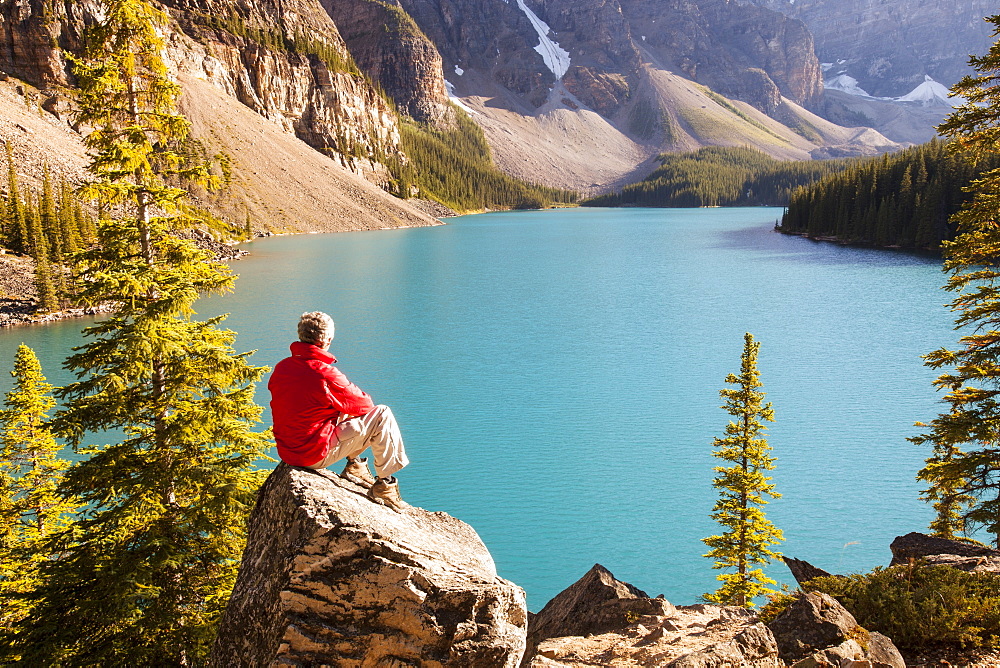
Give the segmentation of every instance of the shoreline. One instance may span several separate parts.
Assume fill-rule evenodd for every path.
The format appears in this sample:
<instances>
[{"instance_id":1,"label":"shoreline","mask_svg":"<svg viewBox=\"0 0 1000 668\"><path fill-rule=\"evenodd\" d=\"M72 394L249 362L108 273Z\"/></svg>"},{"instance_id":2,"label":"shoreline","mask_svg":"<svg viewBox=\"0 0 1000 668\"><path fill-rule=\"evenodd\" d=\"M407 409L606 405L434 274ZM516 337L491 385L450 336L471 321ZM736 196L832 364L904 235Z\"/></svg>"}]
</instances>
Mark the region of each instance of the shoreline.
<instances>
[{"instance_id":1,"label":"shoreline","mask_svg":"<svg viewBox=\"0 0 1000 668\"><path fill-rule=\"evenodd\" d=\"M34 264L30 257L17 255L0 248L0 273L5 273L8 280L0 283L0 328L47 324L55 322L110 312L110 307L74 307L43 314L36 312L37 300L34 296ZM287 231L262 233L248 240L229 243L216 241L207 233L197 230L188 231L178 236L195 242L198 246L214 253L217 259L228 264L250 254L240 245L273 237L313 234L339 234L349 232L389 230L415 228L415 225L381 227L375 230L311 231ZM443 206L428 202L424 207L434 211L438 226L447 224L444 219L461 215Z\"/></svg>"}]
</instances>

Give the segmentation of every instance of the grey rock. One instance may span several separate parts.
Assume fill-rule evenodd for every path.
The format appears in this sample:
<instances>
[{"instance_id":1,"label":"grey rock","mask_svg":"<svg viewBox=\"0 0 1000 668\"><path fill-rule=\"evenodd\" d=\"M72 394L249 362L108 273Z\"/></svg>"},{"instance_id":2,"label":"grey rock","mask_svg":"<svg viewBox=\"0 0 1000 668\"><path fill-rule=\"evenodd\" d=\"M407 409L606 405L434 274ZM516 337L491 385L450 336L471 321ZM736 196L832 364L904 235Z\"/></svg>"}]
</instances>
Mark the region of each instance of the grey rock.
<instances>
[{"instance_id":1,"label":"grey rock","mask_svg":"<svg viewBox=\"0 0 1000 668\"><path fill-rule=\"evenodd\" d=\"M250 522L249 535L236 585L221 624L212 655L213 666L455 666L492 668L517 666L524 650L527 614L524 591L497 575L492 558L473 528L445 514L412 508L401 514L367 500L365 490L331 473L292 468L281 463L262 486Z\"/></svg>"},{"instance_id":2,"label":"grey rock","mask_svg":"<svg viewBox=\"0 0 1000 668\"><path fill-rule=\"evenodd\" d=\"M1000 573L1000 556L969 556L965 557L961 556L946 554L940 555L932 555L924 558L925 562L930 565L944 565L968 572L987 572Z\"/></svg>"},{"instance_id":3,"label":"grey rock","mask_svg":"<svg viewBox=\"0 0 1000 668\"><path fill-rule=\"evenodd\" d=\"M800 597L783 613L768 625L776 639L781 658L790 664L797 662L818 651L838 645L849 639L849 634L859 627L855 619L837 600L825 593L811 592Z\"/></svg>"},{"instance_id":4,"label":"grey rock","mask_svg":"<svg viewBox=\"0 0 1000 668\"><path fill-rule=\"evenodd\" d=\"M796 581L801 584L818 577L830 577L832 574L822 569L816 567L806 561L786 556L780 557L788 567Z\"/></svg>"},{"instance_id":5,"label":"grey rock","mask_svg":"<svg viewBox=\"0 0 1000 668\"><path fill-rule=\"evenodd\" d=\"M869 632L868 647L868 656L872 663L874 668L905 668L905 660L899 651L888 637L880 633L874 632Z\"/></svg>"},{"instance_id":6,"label":"grey rock","mask_svg":"<svg viewBox=\"0 0 1000 668\"><path fill-rule=\"evenodd\" d=\"M936 537L916 532L912 532L903 536L896 537L890 546L893 556L890 566L907 563L910 559L920 559L935 555L955 555L961 557L981 557L1000 558L1000 552L986 547L967 542Z\"/></svg>"},{"instance_id":7,"label":"grey rock","mask_svg":"<svg viewBox=\"0 0 1000 668\"><path fill-rule=\"evenodd\" d=\"M565 636L580 636L603 633L624 628L643 615L670 615L675 608L664 599L650 598L644 592L629 584L619 581L603 566L597 564L575 583L549 601L540 612L532 617L528 632L529 648L544 639Z\"/></svg>"},{"instance_id":8,"label":"grey rock","mask_svg":"<svg viewBox=\"0 0 1000 668\"><path fill-rule=\"evenodd\" d=\"M902 657L889 638L877 633L871 633L859 626L855 618L838 601L828 594L817 592L810 592L800 597L781 615L768 625L775 637L781 659L797 668L850 665L854 662L864 662L875 668L906 668Z\"/></svg>"}]
</instances>

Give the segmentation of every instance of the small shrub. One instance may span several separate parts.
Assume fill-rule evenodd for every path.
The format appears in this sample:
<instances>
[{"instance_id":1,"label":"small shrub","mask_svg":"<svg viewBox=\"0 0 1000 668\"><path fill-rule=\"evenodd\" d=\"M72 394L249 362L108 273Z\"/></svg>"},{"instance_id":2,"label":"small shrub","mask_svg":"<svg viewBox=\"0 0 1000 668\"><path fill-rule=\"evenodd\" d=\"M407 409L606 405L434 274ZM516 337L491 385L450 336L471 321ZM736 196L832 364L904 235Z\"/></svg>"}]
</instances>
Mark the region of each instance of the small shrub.
<instances>
[{"instance_id":1,"label":"small shrub","mask_svg":"<svg viewBox=\"0 0 1000 668\"><path fill-rule=\"evenodd\" d=\"M779 616L797 599L797 594L788 592L786 587L781 590L767 595L768 603L763 606L759 613L759 618L762 623L769 624Z\"/></svg>"},{"instance_id":2,"label":"small shrub","mask_svg":"<svg viewBox=\"0 0 1000 668\"><path fill-rule=\"evenodd\" d=\"M1000 647L1000 573L969 573L946 566L928 566L917 563L875 570L867 574L857 574L846 577L826 577L813 579L802 586L803 590L825 592L837 598L865 629L887 635L900 648L913 648L941 644L995 648Z\"/></svg>"}]
</instances>

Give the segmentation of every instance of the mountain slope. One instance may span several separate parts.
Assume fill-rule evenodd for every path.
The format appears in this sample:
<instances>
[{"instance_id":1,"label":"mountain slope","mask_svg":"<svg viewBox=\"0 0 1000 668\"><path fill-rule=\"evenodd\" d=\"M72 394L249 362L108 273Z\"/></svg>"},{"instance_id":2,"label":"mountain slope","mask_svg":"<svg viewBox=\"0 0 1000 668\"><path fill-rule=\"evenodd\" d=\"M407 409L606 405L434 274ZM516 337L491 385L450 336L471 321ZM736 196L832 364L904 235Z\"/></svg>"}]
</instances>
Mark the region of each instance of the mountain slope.
<instances>
[{"instance_id":1,"label":"mountain slope","mask_svg":"<svg viewBox=\"0 0 1000 668\"><path fill-rule=\"evenodd\" d=\"M588 195L645 175L653 166L651 159L660 152L693 150L703 146L754 146L781 159L873 154L901 147L875 132L839 127L807 110L821 105L822 77L809 32L800 21L760 7L739 5L721 0L681 0L667 4L653 0L519 0L484 2L471 0L396 0L390 3L406 11L440 52L449 92L470 110L488 138L501 168L523 179L576 189ZM343 0L347 5L367 0Z\"/></svg>"},{"instance_id":2,"label":"mountain slope","mask_svg":"<svg viewBox=\"0 0 1000 668\"><path fill-rule=\"evenodd\" d=\"M237 4L220 0L171 0L164 4L176 21L167 35L167 62L190 89L181 101L194 123L194 135L210 153L225 152L234 164L231 191L209 201L218 213L241 225L249 215L255 229L325 231L436 223L432 218L370 184L392 179L386 164L399 154L399 129L393 109L354 66L333 22L316 0L256 0ZM41 86L40 90L16 81L9 82L8 119L21 104L47 116L46 109L60 116L62 123L48 121L30 134L0 123L0 139L13 141L20 173L30 181L50 154L62 155L73 177L80 177L84 151L79 136L65 126L69 119L66 87L73 84L61 49L78 49L82 28L99 11L95 2L61 3L33 0L26 2L0 2L0 70Z\"/></svg>"},{"instance_id":3,"label":"mountain slope","mask_svg":"<svg viewBox=\"0 0 1000 668\"><path fill-rule=\"evenodd\" d=\"M922 0L740 0L779 12L804 22L815 37L816 51L821 61L832 64L828 77L843 74L851 76L863 90L875 97L901 97L922 84L927 76L949 88L972 69L967 66L968 54L983 54L992 43L991 32L983 18L997 13L997 4L992 0L965 0L946 2L930 2Z\"/></svg>"}]
</instances>

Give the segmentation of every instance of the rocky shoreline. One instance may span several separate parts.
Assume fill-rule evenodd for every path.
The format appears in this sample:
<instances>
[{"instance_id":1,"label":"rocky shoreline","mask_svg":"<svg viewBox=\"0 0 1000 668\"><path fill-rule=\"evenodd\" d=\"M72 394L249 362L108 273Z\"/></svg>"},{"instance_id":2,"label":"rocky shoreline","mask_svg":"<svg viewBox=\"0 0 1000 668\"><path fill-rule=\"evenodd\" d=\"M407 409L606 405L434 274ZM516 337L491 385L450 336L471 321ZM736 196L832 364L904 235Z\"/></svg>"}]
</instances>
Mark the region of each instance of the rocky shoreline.
<instances>
[{"instance_id":1,"label":"rocky shoreline","mask_svg":"<svg viewBox=\"0 0 1000 668\"><path fill-rule=\"evenodd\" d=\"M597 666L699 668L929 668L935 666L986 668L1000 666L1000 653L952 649L905 657L888 637L865 627L831 595L817 591L798 594L783 607L763 616L745 608L704 604L676 605L619 580L599 563L533 615L527 611L524 590L499 576L488 550L471 527L446 514L410 507L398 512L368 500L365 487L326 470L302 469L279 464L261 488L249 524L250 529L240 571L214 647L210 665L456 666L478 668L588 668ZM946 557L974 560L960 565L972 569L992 568L1000 553L914 533L899 537L891 546L895 559ZM802 575L811 565L793 560Z\"/></svg>"}]
</instances>

